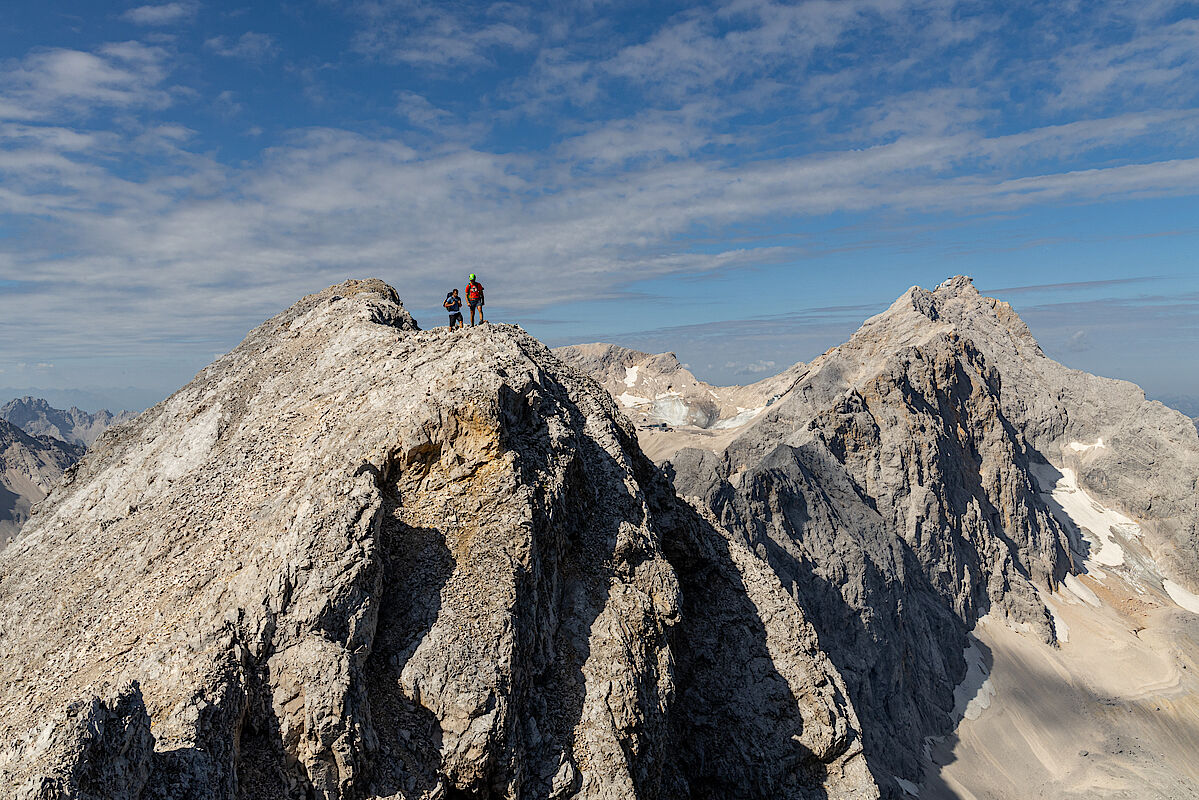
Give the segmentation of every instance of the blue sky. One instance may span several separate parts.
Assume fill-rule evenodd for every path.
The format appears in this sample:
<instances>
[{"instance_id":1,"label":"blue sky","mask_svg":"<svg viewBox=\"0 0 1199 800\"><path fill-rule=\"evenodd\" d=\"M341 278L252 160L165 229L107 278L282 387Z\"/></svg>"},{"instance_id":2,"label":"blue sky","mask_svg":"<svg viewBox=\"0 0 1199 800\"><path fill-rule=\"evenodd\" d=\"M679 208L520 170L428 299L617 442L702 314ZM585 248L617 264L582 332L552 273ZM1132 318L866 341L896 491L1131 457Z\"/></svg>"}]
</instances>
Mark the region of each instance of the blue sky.
<instances>
[{"instance_id":1,"label":"blue sky","mask_svg":"<svg viewBox=\"0 0 1199 800\"><path fill-rule=\"evenodd\" d=\"M1153 396L1199 395L1199 10L1197 2L958 2L947 0L683 3L483 3L419 1L107 4L20 1L0 18L0 387L131 388L148 404L177 387L262 320L306 294L347 278L377 275L391 282L424 325L442 324L440 297L473 270L486 285L492 318L518 322L552 344L602 339L651 350L675 350L701 378L743 383L821 353L913 284L932 286L957 273L1016 305L1049 354L1072 366L1141 383Z\"/></svg>"}]
</instances>

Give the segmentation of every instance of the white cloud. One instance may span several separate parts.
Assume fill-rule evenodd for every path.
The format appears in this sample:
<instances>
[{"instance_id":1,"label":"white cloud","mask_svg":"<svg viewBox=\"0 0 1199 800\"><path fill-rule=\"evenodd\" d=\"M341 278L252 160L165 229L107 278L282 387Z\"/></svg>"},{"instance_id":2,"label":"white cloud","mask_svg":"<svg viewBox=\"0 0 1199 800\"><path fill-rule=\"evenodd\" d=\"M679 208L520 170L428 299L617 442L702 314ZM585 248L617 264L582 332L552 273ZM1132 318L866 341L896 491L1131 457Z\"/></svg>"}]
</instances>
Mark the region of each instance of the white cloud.
<instances>
[{"instance_id":1,"label":"white cloud","mask_svg":"<svg viewBox=\"0 0 1199 800\"><path fill-rule=\"evenodd\" d=\"M491 63L493 53L501 51L520 51L532 48L538 37L525 27L529 16L521 7L514 4L497 3L483 9L461 9L452 5L424 0L379 0L375 2L358 3L355 7L365 22L355 39L356 50L391 61L402 62L425 67L478 66Z\"/></svg>"},{"instance_id":2,"label":"white cloud","mask_svg":"<svg viewBox=\"0 0 1199 800\"><path fill-rule=\"evenodd\" d=\"M34 120L70 113L89 112L100 107L128 108L143 107L164 107L170 103L170 95L159 87L166 76L166 52L160 48L147 46L136 42L106 44L93 52L64 49L53 49L34 52L13 68L0 74L0 118Z\"/></svg>"},{"instance_id":3,"label":"white cloud","mask_svg":"<svg viewBox=\"0 0 1199 800\"><path fill-rule=\"evenodd\" d=\"M221 56L241 59L249 61L262 61L275 57L278 51L278 47L272 35L252 32L247 32L235 39L223 36L212 37L205 41L205 46Z\"/></svg>"},{"instance_id":4,"label":"white cloud","mask_svg":"<svg viewBox=\"0 0 1199 800\"><path fill-rule=\"evenodd\" d=\"M235 93L230 90L224 90L219 93L213 102L213 106L220 115L227 117L232 117L242 112L243 108L241 103L237 102Z\"/></svg>"},{"instance_id":5,"label":"white cloud","mask_svg":"<svg viewBox=\"0 0 1199 800\"><path fill-rule=\"evenodd\" d=\"M754 361L746 363L733 361L730 361L725 364L725 370L731 370L736 374L759 374L769 372L777 371L775 360L767 360L759 359Z\"/></svg>"},{"instance_id":6,"label":"white cloud","mask_svg":"<svg viewBox=\"0 0 1199 800\"><path fill-rule=\"evenodd\" d=\"M137 25L148 26L159 26L168 25L189 19L194 16L198 8L198 3L178 2L173 2L164 4L139 6L128 10L122 15L122 19Z\"/></svg>"},{"instance_id":7,"label":"white cloud","mask_svg":"<svg viewBox=\"0 0 1199 800\"><path fill-rule=\"evenodd\" d=\"M161 351L164 340L200 329L234 341L250 322L320 286L358 275L381 274L395 283L409 303L434 295L445 276L482 263L492 294L513 312L583 298L616 298L629 281L793 259L796 251L752 242L694 252L685 235L697 227L713 230L774 214L800 215L869 208L1004 209L1040 202L1085 202L1099 198L1192 192L1199 175L1199 159L1007 178L980 174L946 179L944 169L982 153L1001 156L1006 146L967 137L908 139L871 149L733 165L718 161L646 162L636 170L572 178L573 157L558 162L540 155L492 154L460 146L426 153L395 139L372 138L330 128L305 132L267 151L263 161L234 170L181 149L189 140L187 128L159 130L151 146L172 149L173 168L135 183L70 154L88 143L50 131L13 160L1 163L0 210L54 221L61 236L51 244L29 247L9 266L0 265L0 279L36 273L55 292L0 299L0 318L30 320L22 348L50 345L78 353ZM52 321L63 302L90 309L68 332Z\"/></svg>"},{"instance_id":8,"label":"white cloud","mask_svg":"<svg viewBox=\"0 0 1199 800\"><path fill-rule=\"evenodd\" d=\"M1088 334L1085 330L1077 330L1069 336L1064 345L1064 349L1073 352L1082 352L1090 349L1091 345Z\"/></svg>"}]
</instances>

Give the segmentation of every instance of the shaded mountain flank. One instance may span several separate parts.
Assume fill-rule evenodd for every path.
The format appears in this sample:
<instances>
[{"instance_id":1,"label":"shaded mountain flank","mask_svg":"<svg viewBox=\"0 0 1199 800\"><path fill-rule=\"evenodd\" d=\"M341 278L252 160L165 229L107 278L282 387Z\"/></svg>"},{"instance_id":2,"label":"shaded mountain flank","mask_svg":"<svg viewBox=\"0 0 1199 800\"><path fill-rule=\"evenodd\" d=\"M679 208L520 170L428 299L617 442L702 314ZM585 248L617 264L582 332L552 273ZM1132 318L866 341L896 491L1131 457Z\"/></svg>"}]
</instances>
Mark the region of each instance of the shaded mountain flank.
<instances>
[{"instance_id":1,"label":"shaded mountain flank","mask_svg":"<svg viewBox=\"0 0 1199 800\"><path fill-rule=\"evenodd\" d=\"M103 437L55 489L0 560L0 781L15 798L46 798L874 798L880 793L863 757L861 728L844 680L824 653L800 603L743 541L683 502L637 446L634 430L605 391L513 325L421 331L386 283L350 281L308 297L261 326L172 397Z\"/></svg>"},{"instance_id":2,"label":"shaded mountain flank","mask_svg":"<svg viewBox=\"0 0 1199 800\"><path fill-rule=\"evenodd\" d=\"M0 407L0 418L35 436L50 436L85 448L90 447L107 428L134 418L136 414L130 411L109 412L106 408L92 414L75 407L65 410L55 408L43 399L28 396L14 399Z\"/></svg>"}]
</instances>

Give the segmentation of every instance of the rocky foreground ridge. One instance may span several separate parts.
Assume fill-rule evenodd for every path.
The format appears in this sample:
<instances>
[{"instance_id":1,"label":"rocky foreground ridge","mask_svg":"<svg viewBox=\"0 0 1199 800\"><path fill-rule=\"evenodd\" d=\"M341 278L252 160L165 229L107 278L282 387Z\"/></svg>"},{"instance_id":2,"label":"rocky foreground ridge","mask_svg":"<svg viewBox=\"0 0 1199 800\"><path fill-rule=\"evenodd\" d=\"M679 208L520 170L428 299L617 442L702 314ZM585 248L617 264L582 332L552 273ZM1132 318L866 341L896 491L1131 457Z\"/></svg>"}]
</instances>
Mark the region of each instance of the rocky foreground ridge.
<instances>
[{"instance_id":1,"label":"rocky foreground ridge","mask_svg":"<svg viewBox=\"0 0 1199 800\"><path fill-rule=\"evenodd\" d=\"M799 602L745 543L682 502L637 446L634 431L605 392L514 326L420 332L392 289L377 281L349 282L308 297L259 328L172 397L104 437L63 480L0 559L0 784L20 798L332 798L653 797L872 798L880 793L862 755L859 723L844 680L823 652Z\"/></svg>"}]
</instances>

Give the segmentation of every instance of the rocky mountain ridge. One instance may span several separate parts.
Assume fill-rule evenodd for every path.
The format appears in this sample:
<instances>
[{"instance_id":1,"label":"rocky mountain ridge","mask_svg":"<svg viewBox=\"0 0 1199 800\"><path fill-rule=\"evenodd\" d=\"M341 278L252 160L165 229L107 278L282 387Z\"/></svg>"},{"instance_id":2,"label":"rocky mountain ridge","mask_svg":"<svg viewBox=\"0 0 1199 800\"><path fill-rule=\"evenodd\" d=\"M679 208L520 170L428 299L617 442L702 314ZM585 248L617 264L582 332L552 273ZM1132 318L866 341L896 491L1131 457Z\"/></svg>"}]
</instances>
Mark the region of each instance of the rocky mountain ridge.
<instances>
[{"instance_id":1,"label":"rocky mountain ridge","mask_svg":"<svg viewBox=\"0 0 1199 800\"><path fill-rule=\"evenodd\" d=\"M1048 360L1013 310L957 277L930 291L914 287L842 345L748 390L772 401L744 418L728 388L729 427L639 428L614 391L718 400L674 359L593 345L552 353L515 326L421 331L386 284L352 281L306 298L262 326L164 403L106 435L52 493L0 561L0 777L22 797L112 795L137 798L900 797L1023 796L1085 797L1143 791L1182 800L1199 766L1170 732L1199 729L1199 594L1193 581L1199 439L1189 421L1125 383L1079 373ZM1034 709L1013 714L994 687L1012 688L1086 727L1064 737ZM1103 672L1107 660L1145 681ZM1105 756L1090 761L1075 739Z\"/></svg>"},{"instance_id":2,"label":"rocky mountain ridge","mask_svg":"<svg viewBox=\"0 0 1199 800\"><path fill-rule=\"evenodd\" d=\"M128 411L109 412L106 408L92 414L73 406L66 410L55 408L43 399L27 396L14 399L0 407L0 417L34 436L50 436L85 448L90 447L107 428L134 418L136 413Z\"/></svg>"},{"instance_id":3,"label":"rocky mountain ridge","mask_svg":"<svg viewBox=\"0 0 1199 800\"><path fill-rule=\"evenodd\" d=\"M233 798L640 797L873 798L879 791L862 755L860 726L845 683L823 652L801 607L742 541L681 501L636 445L635 432L606 393L516 327L491 325L456 333L419 330L392 289L379 281L352 281L309 297L260 327L171 398L105 436L53 492L0 562L0 781L19 797Z\"/></svg>"}]
</instances>

